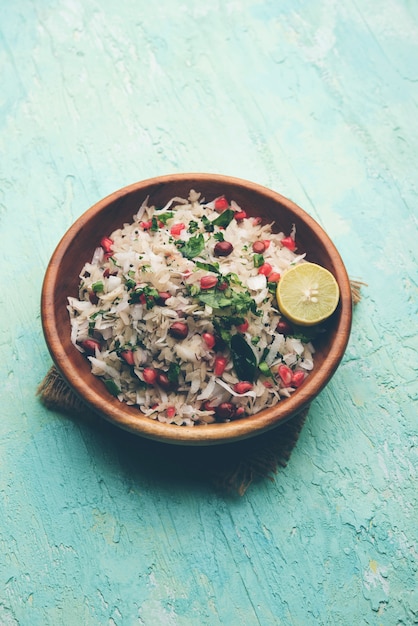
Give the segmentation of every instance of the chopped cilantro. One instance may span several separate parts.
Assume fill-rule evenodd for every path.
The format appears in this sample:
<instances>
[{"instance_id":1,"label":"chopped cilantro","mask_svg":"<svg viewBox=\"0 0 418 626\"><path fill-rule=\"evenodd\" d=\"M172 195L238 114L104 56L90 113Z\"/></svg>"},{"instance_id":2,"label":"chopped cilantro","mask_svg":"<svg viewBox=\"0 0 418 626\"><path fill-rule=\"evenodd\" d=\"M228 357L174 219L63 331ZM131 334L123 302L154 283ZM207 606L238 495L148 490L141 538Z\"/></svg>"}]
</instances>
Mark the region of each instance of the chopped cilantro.
<instances>
[{"instance_id":1,"label":"chopped cilantro","mask_svg":"<svg viewBox=\"0 0 418 626\"><path fill-rule=\"evenodd\" d=\"M147 285L143 287L137 287L131 294L129 301L130 304L145 303L147 309L152 309L156 302L156 298L160 295L156 289Z\"/></svg>"},{"instance_id":2,"label":"chopped cilantro","mask_svg":"<svg viewBox=\"0 0 418 626\"><path fill-rule=\"evenodd\" d=\"M232 299L225 296L224 292L213 290L207 290L204 292L199 292L198 298L202 303L210 306L214 309L220 309L232 306Z\"/></svg>"},{"instance_id":3,"label":"chopped cilantro","mask_svg":"<svg viewBox=\"0 0 418 626\"><path fill-rule=\"evenodd\" d=\"M229 345L231 337L230 326L226 327L225 321L226 323L227 318L223 317L215 317L213 320L213 324L217 335L225 344Z\"/></svg>"},{"instance_id":4,"label":"chopped cilantro","mask_svg":"<svg viewBox=\"0 0 418 626\"><path fill-rule=\"evenodd\" d=\"M205 245L205 241L202 233L200 233L192 237L186 242L181 242L185 245L179 247L180 250L183 256L188 259L192 259L200 255L203 250Z\"/></svg>"},{"instance_id":5,"label":"chopped cilantro","mask_svg":"<svg viewBox=\"0 0 418 626\"><path fill-rule=\"evenodd\" d=\"M212 222L206 217L208 216L203 215L202 218L202 223L205 230L205 231L209 232L213 232L214 230L214 226Z\"/></svg>"},{"instance_id":6,"label":"chopped cilantro","mask_svg":"<svg viewBox=\"0 0 418 626\"><path fill-rule=\"evenodd\" d=\"M216 219L212 221L212 225L220 227L227 227L234 217L234 211L231 209L227 209L221 213Z\"/></svg>"},{"instance_id":7,"label":"chopped cilantro","mask_svg":"<svg viewBox=\"0 0 418 626\"><path fill-rule=\"evenodd\" d=\"M198 285L194 284L193 284L188 287L189 293L192 296L196 296L199 292L200 294L200 289Z\"/></svg>"},{"instance_id":8,"label":"chopped cilantro","mask_svg":"<svg viewBox=\"0 0 418 626\"><path fill-rule=\"evenodd\" d=\"M172 212L168 212L158 215L158 221L166 225L167 221L173 217L174 213Z\"/></svg>"},{"instance_id":9,"label":"chopped cilantro","mask_svg":"<svg viewBox=\"0 0 418 626\"><path fill-rule=\"evenodd\" d=\"M236 316L243 317L249 311L258 314L256 304L248 290L238 291L229 288L225 291L221 291L216 289L205 290L204 292L199 291L196 295L199 301L210 306L215 309L222 309L229 308L229 316L232 317Z\"/></svg>"},{"instance_id":10,"label":"chopped cilantro","mask_svg":"<svg viewBox=\"0 0 418 626\"><path fill-rule=\"evenodd\" d=\"M229 273L224 277L227 279L228 283L232 283L238 285L242 285L241 280L240 282L239 276L235 273L231 273L233 272Z\"/></svg>"},{"instance_id":11,"label":"chopped cilantro","mask_svg":"<svg viewBox=\"0 0 418 626\"><path fill-rule=\"evenodd\" d=\"M216 262L212 264L210 263L206 263L198 261L197 260L195 264L199 269L203 269L214 273L219 273L219 263Z\"/></svg>"},{"instance_id":12,"label":"chopped cilantro","mask_svg":"<svg viewBox=\"0 0 418 626\"><path fill-rule=\"evenodd\" d=\"M136 284L136 281L131 278L130 278L126 280L125 285L128 290L135 288Z\"/></svg>"},{"instance_id":13,"label":"chopped cilantro","mask_svg":"<svg viewBox=\"0 0 418 626\"><path fill-rule=\"evenodd\" d=\"M198 230L199 226L198 222L191 220L189 223L187 231L188 232L192 234Z\"/></svg>"}]
</instances>

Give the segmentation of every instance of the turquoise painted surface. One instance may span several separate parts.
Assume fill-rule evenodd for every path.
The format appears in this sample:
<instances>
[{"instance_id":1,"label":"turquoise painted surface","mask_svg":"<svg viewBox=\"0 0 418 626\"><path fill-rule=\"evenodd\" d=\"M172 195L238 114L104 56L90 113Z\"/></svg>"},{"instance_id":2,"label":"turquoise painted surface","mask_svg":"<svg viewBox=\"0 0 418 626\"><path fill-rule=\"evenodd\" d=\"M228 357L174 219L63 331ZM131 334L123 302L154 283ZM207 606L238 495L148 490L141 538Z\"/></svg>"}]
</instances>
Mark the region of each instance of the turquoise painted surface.
<instances>
[{"instance_id":1,"label":"turquoise painted surface","mask_svg":"<svg viewBox=\"0 0 418 626\"><path fill-rule=\"evenodd\" d=\"M3 261L1 300L0 541L0 623L4 625L187 625L191 624L402 625L418 624L417 559L417 268L416 249L418 117L418 4L405 0L368 0L362 3L327 0L248 0L206 3L195 0L148 2L17 0L0 7L0 130L0 248ZM35 398L35 389L50 365L40 326L39 299L44 271L55 245L72 222L94 202L121 186L150 176L177 171L209 171L241 176L276 189L299 203L324 226L339 248L351 275L370 284L356 313L352 338L341 368L313 406L289 465L272 481L253 486L242 499L223 498L205 484L149 457L139 458L125 433L115 435L46 411Z\"/></svg>"}]
</instances>

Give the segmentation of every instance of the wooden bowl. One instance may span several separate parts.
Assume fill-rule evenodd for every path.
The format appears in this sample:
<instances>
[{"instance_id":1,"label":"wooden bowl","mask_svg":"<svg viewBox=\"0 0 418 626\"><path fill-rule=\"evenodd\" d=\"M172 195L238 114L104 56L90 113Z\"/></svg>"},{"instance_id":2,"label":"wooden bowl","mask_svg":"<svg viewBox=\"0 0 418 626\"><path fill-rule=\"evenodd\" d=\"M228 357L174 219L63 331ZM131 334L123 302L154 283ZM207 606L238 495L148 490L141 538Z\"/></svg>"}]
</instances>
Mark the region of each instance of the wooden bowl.
<instances>
[{"instance_id":1,"label":"wooden bowl","mask_svg":"<svg viewBox=\"0 0 418 626\"><path fill-rule=\"evenodd\" d=\"M345 267L336 248L318 223L294 203L279 194L261 186L244 180L214 174L174 174L150 179L133 184L113 193L90 208L74 223L60 241L48 265L42 289L41 310L44 335L54 363L74 392L92 409L106 419L122 428L144 437L174 444L193 445L206 445L226 443L254 436L280 425L306 407L319 393L329 381L341 361L349 338L352 315L352 304L350 284ZM200 192L207 201L223 194L236 201L249 216L260 216L268 222L276 221L278 230L288 233L296 225L298 252L307 252L307 260L322 265L333 273L340 287L340 302L328 325L328 331L316 348L314 369L301 387L289 398L281 400L276 406L263 410L256 415L229 422L195 426L180 426L162 423L144 416L138 409L120 402L107 391L101 379L91 374L89 361L72 346L70 338L70 322L67 310L67 296L78 296L79 274L85 262L90 259L101 238L130 221L147 195L151 205L162 206L173 196L187 197L191 188Z\"/></svg>"}]
</instances>

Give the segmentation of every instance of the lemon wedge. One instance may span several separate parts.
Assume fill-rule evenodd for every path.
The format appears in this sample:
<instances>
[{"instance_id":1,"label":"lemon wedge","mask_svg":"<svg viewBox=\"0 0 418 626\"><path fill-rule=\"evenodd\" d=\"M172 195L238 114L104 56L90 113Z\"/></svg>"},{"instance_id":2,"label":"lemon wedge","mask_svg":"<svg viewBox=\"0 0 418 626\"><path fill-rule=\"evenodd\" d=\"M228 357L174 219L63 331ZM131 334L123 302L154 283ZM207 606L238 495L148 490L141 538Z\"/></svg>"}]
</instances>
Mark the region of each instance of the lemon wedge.
<instances>
[{"instance_id":1,"label":"lemon wedge","mask_svg":"<svg viewBox=\"0 0 418 626\"><path fill-rule=\"evenodd\" d=\"M283 274L277 286L276 295L280 312L294 324L302 326L312 326L323 321L332 315L338 305L340 294L337 282L332 274L326 269L319 265L308 262L304 262L290 268Z\"/></svg>"}]
</instances>

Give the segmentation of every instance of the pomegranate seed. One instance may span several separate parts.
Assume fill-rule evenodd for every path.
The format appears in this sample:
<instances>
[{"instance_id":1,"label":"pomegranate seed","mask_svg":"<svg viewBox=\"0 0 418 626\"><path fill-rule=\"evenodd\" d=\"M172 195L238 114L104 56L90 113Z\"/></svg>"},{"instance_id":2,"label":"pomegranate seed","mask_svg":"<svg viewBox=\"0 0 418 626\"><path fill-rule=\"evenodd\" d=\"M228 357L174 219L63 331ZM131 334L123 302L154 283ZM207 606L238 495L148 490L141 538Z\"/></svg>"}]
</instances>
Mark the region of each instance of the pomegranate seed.
<instances>
[{"instance_id":1,"label":"pomegranate seed","mask_svg":"<svg viewBox=\"0 0 418 626\"><path fill-rule=\"evenodd\" d=\"M303 382L305 378L305 375L301 370L294 372L291 382L291 386L298 388Z\"/></svg>"},{"instance_id":2,"label":"pomegranate seed","mask_svg":"<svg viewBox=\"0 0 418 626\"><path fill-rule=\"evenodd\" d=\"M167 417L170 418L174 417L176 410L174 406L168 406L166 410Z\"/></svg>"},{"instance_id":3,"label":"pomegranate seed","mask_svg":"<svg viewBox=\"0 0 418 626\"><path fill-rule=\"evenodd\" d=\"M139 225L144 230L149 230L152 226L152 220L147 220L149 221L141 221Z\"/></svg>"},{"instance_id":4,"label":"pomegranate seed","mask_svg":"<svg viewBox=\"0 0 418 626\"><path fill-rule=\"evenodd\" d=\"M226 196L221 196L217 198L216 198L214 203L214 207L218 212L222 212L229 207L229 203L225 197Z\"/></svg>"},{"instance_id":5,"label":"pomegranate seed","mask_svg":"<svg viewBox=\"0 0 418 626\"><path fill-rule=\"evenodd\" d=\"M217 356L215 359L214 368L214 372L215 376L219 377L222 376L227 364L227 360L225 357L221 356Z\"/></svg>"},{"instance_id":6,"label":"pomegranate seed","mask_svg":"<svg viewBox=\"0 0 418 626\"><path fill-rule=\"evenodd\" d=\"M99 301L99 299L96 293L92 291L93 292L89 292L89 300L91 304L96 305Z\"/></svg>"},{"instance_id":7,"label":"pomegranate seed","mask_svg":"<svg viewBox=\"0 0 418 626\"><path fill-rule=\"evenodd\" d=\"M157 379L157 372L155 369L151 368L144 368L143 372L143 376L144 382L145 382L150 385L154 385L156 383Z\"/></svg>"},{"instance_id":8,"label":"pomegranate seed","mask_svg":"<svg viewBox=\"0 0 418 626\"><path fill-rule=\"evenodd\" d=\"M243 323L237 326L236 325L237 330L241 333L245 333L248 329L249 325L249 323L246 319Z\"/></svg>"},{"instance_id":9,"label":"pomegranate seed","mask_svg":"<svg viewBox=\"0 0 418 626\"><path fill-rule=\"evenodd\" d=\"M184 339L187 337L189 330L187 323L178 321L173 323L169 329L169 334L173 337L179 339Z\"/></svg>"},{"instance_id":10,"label":"pomegranate seed","mask_svg":"<svg viewBox=\"0 0 418 626\"><path fill-rule=\"evenodd\" d=\"M273 385L270 380L265 380L263 383L264 387L269 389L273 387Z\"/></svg>"},{"instance_id":11,"label":"pomegranate seed","mask_svg":"<svg viewBox=\"0 0 418 626\"><path fill-rule=\"evenodd\" d=\"M272 270L272 266L268 263L264 263L258 270L258 274L261 274L266 276L267 277L271 274Z\"/></svg>"},{"instance_id":12,"label":"pomegranate seed","mask_svg":"<svg viewBox=\"0 0 418 626\"><path fill-rule=\"evenodd\" d=\"M101 346L99 341L94 339L87 339L83 341L80 344L88 356L94 356L95 354L96 348L100 350Z\"/></svg>"},{"instance_id":13,"label":"pomegranate seed","mask_svg":"<svg viewBox=\"0 0 418 626\"><path fill-rule=\"evenodd\" d=\"M208 411L214 411L214 407L211 405L209 400L208 400L204 402L201 407L201 410Z\"/></svg>"},{"instance_id":14,"label":"pomegranate seed","mask_svg":"<svg viewBox=\"0 0 418 626\"><path fill-rule=\"evenodd\" d=\"M263 239L263 243L265 244L265 249L268 249L270 245L271 241L268 239L264 240Z\"/></svg>"},{"instance_id":15,"label":"pomegranate seed","mask_svg":"<svg viewBox=\"0 0 418 626\"><path fill-rule=\"evenodd\" d=\"M134 354L132 350L125 350L120 353L121 358L129 365L134 365L135 363L134 358Z\"/></svg>"},{"instance_id":16,"label":"pomegranate seed","mask_svg":"<svg viewBox=\"0 0 418 626\"><path fill-rule=\"evenodd\" d=\"M220 404L215 408L215 414L216 418L220 420L224 420L231 419L234 415L235 411L235 407L232 403L224 402Z\"/></svg>"},{"instance_id":17,"label":"pomegranate seed","mask_svg":"<svg viewBox=\"0 0 418 626\"><path fill-rule=\"evenodd\" d=\"M200 279L200 288L204 290L212 288L217 284L218 280L216 276L211 276L207 275L209 276L205 276Z\"/></svg>"},{"instance_id":18,"label":"pomegranate seed","mask_svg":"<svg viewBox=\"0 0 418 626\"><path fill-rule=\"evenodd\" d=\"M235 411L234 418L235 419L239 419L245 416L245 408L243 407L237 407Z\"/></svg>"},{"instance_id":19,"label":"pomegranate seed","mask_svg":"<svg viewBox=\"0 0 418 626\"><path fill-rule=\"evenodd\" d=\"M217 289L220 291L224 291L228 288L228 284L227 282L223 282L217 285Z\"/></svg>"},{"instance_id":20,"label":"pomegranate seed","mask_svg":"<svg viewBox=\"0 0 418 626\"><path fill-rule=\"evenodd\" d=\"M104 252L104 259L107 260L111 257L112 257L112 251L108 251L110 252Z\"/></svg>"},{"instance_id":21,"label":"pomegranate seed","mask_svg":"<svg viewBox=\"0 0 418 626\"><path fill-rule=\"evenodd\" d=\"M101 247L102 247L105 252L111 252L112 247L114 242L111 238L107 237L103 237L100 242Z\"/></svg>"},{"instance_id":22,"label":"pomegranate seed","mask_svg":"<svg viewBox=\"0 0 418 626\"><path fill-rule=\"evenodd\" d=\"M112 276L116 276L117 274L117 272L111 272L109 268L106 268L103 273L103 277L108 278L106 277Z\"/></svg>"},{"instance_id":23,"label":"pomegranate seed","mask_svg":"<svg viewBox=\"0 0 418 626\"><path fill-rule=\"evenodd\" d=\"M236 383L233 388L235 392L239 394L243 394L253 389L253 384L247 381L241 381L237 383Z\"/></svg>"},{"instance_id":24,"label":"pomegranate seed","mask_svg":"<svg viewBox=\"0 0 418 626\"><path fill-rule=\"evenodd\" d=\"M276 330L280 333L284 335L288 335L292 333L293 330L290 324L290 323L285 320L280 320L276 326Z\"/></svg>"},{"instance_id":25,"label":"pomegranate seed","mask_svg":"<svg viewBox=\"0 0 418 626\"><path fill-rule=\"evenodd\" d=\"M230 255L234 249L232 244L230 242L226 241L218 241L214 247L214 252L215 256L220 257L225 257Z\"/></svg>"},{"instance_id":26,"label":"pomegranate seed","mask_svg":"<svg viewBox=\"0 0 418 626\"><path fill-rule=\"evenodd\" d=\"M287 248L292 251L293 251L296 249L296 245L295 241L292 237L288 236L290 237L286 237L280 241L281 245Z\"/></svg>"},{"instance_id":27,"label":"pomegranate seed","mask_svg":"<svg viewBox=\"0 0 418 626\"><path fill-rule=\"evenodd\" d=\"M268 279L269 282L277 283L279 281L281 277L280 273L276 272L271 272L273 273L269 274Z\"/></svg>"},{"instance_id":28,"label":"pomegranate seed","mask_svg":"<svg viewBox=\"0 0 418 626\"><path fill-rule=\"evenodd\" d=\"M141 295L140 293L139 299L140 303L144 305L145 303L146 305L146 297L144 293L142 293Z\"/></svg>"},{"instance_id":29,"label":"pomegranate seed","mask_svg":"<svg viewBox=\"0 0 418 626\"><path fill-rule=\"evenodd\" d=\"M157 382L163 389L167 390L171 388L171 383L166 373L164 372L157 372Z\"/></svg>"},{"instance_id":30,"label":"pomegranate seed","mask_svg":"<svg viewBox=\"0 0 418 626\"><path fill-rule=\"evenodd\" d=\"M161 228L165 227L164 226L164 222L160 221L156 222L158 223L158 227Z\"/></svg>"},{"instance_id":31,"label":"pomegranate seed","mask_svg":"<svg viewBox=\"0 0 418 626\"><path fill-rule=\"evenodd\" d=\"M262 223L262 219L259 215L258 217L254 217L252 222L254 226L260 225Z\"/></svg>"},{"instance_id":32,"label":"pomegranate seed","mask_svg":"<svg viewBox=\"0 0 418 626\"><path fill-rule=\"evenodd\" d=\"M159 292L158 296L156 301L158 305L163 306L165 305L166 300L168 300L171 296L172 295L168 292Z\"/></svg>"},{"instance_id":33,"label":"pomegranate seed","mask_svg":"<svg viewBox=\"0 0 418 626\"><path fill-rule=\"evenodd\" d=\"M212 333L207 333L207 332L202 334L202 337L208 348L211 349L213 348L216 342L215 337Z\"/></svg>"},{"instance_id":34,"label":"pomegranate seed","mask_svg":"<svg viewBox=\"0 0 418 626\"><path fill-rule=\"evenodd\" d=\"M258 254L262 254L266 249L266 247L264 241L258 240L260 241L255 241L252 246L253 252Z\"/></svg>"},{"instance_id":35,"label":"pomegranate seed","mask_svg":"<svg viewBox=\"0 0 418 626\"><path fill-rule=\"evenodd\" d=\"M182 223L177 223L173 225L172 225L170 229L170 234L173 236L179 236L181 232L181 231L185 229L185 225Z\"/></svg>"},{"instance_id":36,"label":"pomegranate seed","mask_svg":"<svg viewBox=\"0 0 418 626\"><path fill-rule=\"evenodd\" d=\"M279 366L278 371L279 375L285 386L289 386L291 384L293 376L292 370L287 366L283 364Z\"/></svg>"},{"instance_id":37,"label":"pomegranate seed","mask_svg":"<svg viewBox=\"0 0 418 626\"><path fill-rule=\"evenodd\" d=\"M247 213L244 211L237 211L236 213L235 211L234 217L237 222L240 222L247 218Z\"/></svg>"}]
</instances>

